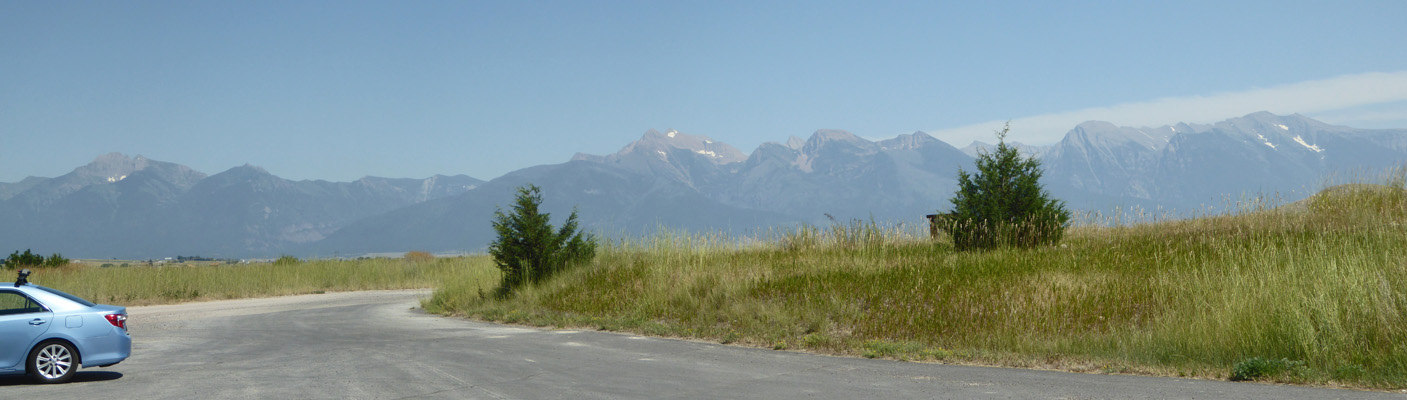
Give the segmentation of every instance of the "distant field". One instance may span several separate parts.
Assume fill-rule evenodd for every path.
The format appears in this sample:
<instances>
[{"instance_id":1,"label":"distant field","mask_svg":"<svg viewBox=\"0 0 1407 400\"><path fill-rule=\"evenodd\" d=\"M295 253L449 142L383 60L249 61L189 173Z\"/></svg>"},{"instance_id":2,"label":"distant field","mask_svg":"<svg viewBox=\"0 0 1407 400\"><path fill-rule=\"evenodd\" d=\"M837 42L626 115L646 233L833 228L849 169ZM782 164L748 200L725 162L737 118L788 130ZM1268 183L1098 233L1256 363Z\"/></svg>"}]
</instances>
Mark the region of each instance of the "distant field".
<instances>
[{"instance_id":1,"label":"distant field","mask_svg":"<svg viewBox=\"0 0 1407 400\"><path fill-rule=\"evenodd\" d=\"M144 261L85 261L58 269L36 269L31 279L36 283L60 289L100 303L130 306L198 301L345 291L420 288L435 288L455 280L497 282L498 272L486 256L471 256L414 261L405 259L319 260L285 263L228 264L221 262L162 263L149 265Z\"/></svg>"},{"instance_id":2,"label":"distant field","mask_svg":"<svg viewBox=\"0 0 1407 400\"><path fill-rule=\"evenodd\" d=\"M607 245L594 262L503 301L483 297L493 286L471 280L448 281L425 305L430 311L512 323L614 330L843 355L1115 373L1132 373L1224 379L1235 373L1259 380L1379 388L1407 388L1407 220L1407 198L1400 184L1340 188L1289 207L1272 210L1246 210L1238 215L1113 227L1074 228L1060 247L959 254L944 241L864 223L798 231L774 240L740 244L735 240L692 235L664 235Z\"/></svg>"},{"instance_id":3,"label":"distant field","mask_svg":"<svg viewBox=\"0 0 1407 400\"><path fill-rule=\"evenodd\" d=\"M217 260L197 261L178 261L156 260L122 260L76 259L71 262L86 267L99 267L103 268L120 267L151 266L205 266L228 265L237 264L226 261Z\"/></svg>"}]
</instances>

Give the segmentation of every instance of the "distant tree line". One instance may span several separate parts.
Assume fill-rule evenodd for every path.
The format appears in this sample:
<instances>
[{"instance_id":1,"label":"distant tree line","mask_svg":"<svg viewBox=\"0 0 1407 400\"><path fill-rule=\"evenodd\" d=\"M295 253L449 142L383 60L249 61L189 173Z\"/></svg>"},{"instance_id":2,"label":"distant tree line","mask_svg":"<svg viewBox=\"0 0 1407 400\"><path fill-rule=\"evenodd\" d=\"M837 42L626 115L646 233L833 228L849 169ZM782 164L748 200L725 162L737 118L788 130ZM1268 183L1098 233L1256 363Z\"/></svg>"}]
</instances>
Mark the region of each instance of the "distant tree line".
<instances>
[{"instance_id":1,"label":"distant tree line","mask_svg":"<svg viewBox=\"0 0 1407 400\"><path fill-rule=\"evenodd\" d=\"M53 267L63 266L69 264L70 260L55 252L47 258L38 254L34 254L31 249L26 249L23 253L16 251L3 260L3 264L6 269Z\"/></svg>"}]
</instances>

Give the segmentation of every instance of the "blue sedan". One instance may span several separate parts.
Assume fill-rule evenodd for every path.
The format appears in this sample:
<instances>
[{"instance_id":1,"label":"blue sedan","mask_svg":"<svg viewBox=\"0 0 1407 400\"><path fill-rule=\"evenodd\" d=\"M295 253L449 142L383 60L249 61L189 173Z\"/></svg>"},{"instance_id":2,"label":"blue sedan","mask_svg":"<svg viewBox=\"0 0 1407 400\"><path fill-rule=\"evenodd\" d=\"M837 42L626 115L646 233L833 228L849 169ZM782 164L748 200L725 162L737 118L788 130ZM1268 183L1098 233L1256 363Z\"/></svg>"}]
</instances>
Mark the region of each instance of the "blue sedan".
<instances>
[{"instance_id":1,"label":"blue sedan","mask_svg":"<svg viewBox=\"0 0 1407 400\"><path fill-rule=\"evenodd\" d=\"M107 367L125 360L131 353L131 338L126 325L127 315L125 307L95 304L73 295L27 282L29 270L22 270L14 284L0 284L0 374L28 374L41 383L61 383L70 381L79 367Z\"/></svg>"}]
</instances>

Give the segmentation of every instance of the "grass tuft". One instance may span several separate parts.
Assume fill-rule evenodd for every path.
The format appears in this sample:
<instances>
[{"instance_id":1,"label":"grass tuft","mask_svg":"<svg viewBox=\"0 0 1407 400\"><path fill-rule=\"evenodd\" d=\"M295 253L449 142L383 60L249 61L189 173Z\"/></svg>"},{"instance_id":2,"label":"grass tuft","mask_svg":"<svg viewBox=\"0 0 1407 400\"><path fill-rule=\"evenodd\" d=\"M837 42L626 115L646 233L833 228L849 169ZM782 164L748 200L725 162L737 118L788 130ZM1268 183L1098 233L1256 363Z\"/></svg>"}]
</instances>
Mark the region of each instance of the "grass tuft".
<instances>
[{"instance_id":1,"label":"grass tuft","mask_svg":"<svg viewBox=\"0 0 1407 400\"><path fill-rule=\"evenodd\" d=\"M1235 364L1232 369L1229 379L1233 381L1246 381L1287 375L1291 378L1300 378L1309 373L1303 361L1293 361L1286 359L1270 359L1259 357L1251 357Z\"/></svg>"}]
</instances>

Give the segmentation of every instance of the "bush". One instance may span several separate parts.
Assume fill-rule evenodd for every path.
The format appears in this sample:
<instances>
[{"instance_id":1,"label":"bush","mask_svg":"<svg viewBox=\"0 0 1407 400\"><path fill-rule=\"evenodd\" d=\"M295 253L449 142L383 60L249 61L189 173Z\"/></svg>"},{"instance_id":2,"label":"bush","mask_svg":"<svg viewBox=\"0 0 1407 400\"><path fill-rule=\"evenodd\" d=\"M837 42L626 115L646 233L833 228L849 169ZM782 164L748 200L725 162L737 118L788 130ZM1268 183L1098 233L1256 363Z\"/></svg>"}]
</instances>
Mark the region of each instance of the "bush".
<instances>
[{"instance_id":1,"label":"bush","mask_svg":"<svg viewBox=\"0 0 1407 400\"><path fill-rule=\"evenodd\" d=\"M46 267L58 267L70 264L71 260L66 258L61 255L57 253L53 253L49 258L45 260L43 265Z\"/></svg>"},{"instance_id":2,"label":"bush","mask_svg":"<svg viewBox=\"0 0 1407 400\"><path fill-rule=\"evenodd\" d=\"M273 265L279 266L284 265L295 265L299 264L303 261L294 256L288 255L283 255L274 261Z\"/></svg>"},{"instance_id":3,"label":"bush","mask_svg":"<svg viewBox=\"0 0 1407 400\"><path fill-rule=\"evenodd\" d=\"M1251 357L1235 364L1232 369L1230 380L1235 381L1246 381L1289 373L1303 375L1306 368L1303 361L1292 361L1288 359L1270 359L1259 357Z\"/></svg>"},{"instance_id":4,"label":"bush","mask_svg":"<svg viewBox=\"0 0 1407 400\"><path fill-rule=\"evenodd\" d=\"M1006 246L1013 246L1026 248L1056 243L1061 238L1070 218L1070 213L1065 209L1062 201L1052 199L1038 182L1042 174L1039 161L1034 157L1022 157L1017 148L1007 145L1004 140L1009 130L1009 125L997 134L999 142L995 152L982 152L976 160L977 174L971 175L966 171L959 169L959 189L952 201L954 211L943 215L935 223L953 239L956 250L988 249Z\"/></svg>"},{"instance_id":5,"label":"bush","mask_svg":"<svg viewBox=\"0 0 1407 400\"><path fill-rule=\"evenodd\" d=\"M490 254L502 274L502 281L496 293L500 298L505 297L521 284L541 282L569 265L591 260L595 255L596 245L594 238L578 231L577 212L573 211L559 230L555 230L549 222L549 214L538 212L542 201L541 190L537 186L529 184L519 188L511 214L506 214L500 209L495 211L492 225L498 236L490 245Z\"/></svg>"},{"instance_id":6,"label":"bush","mask_svg":"<svg viewBox=\"0 0 1407 400\"><path fill-rule=\"evenodd\" d=\"M70 260L57 253L53 254L47 258L33 253L30 249L26 249L23 253L16 251L9 256L4 261L4 267L8 269L45 267L57 267L69 264Z\"/></svg>"}]
</instances>

